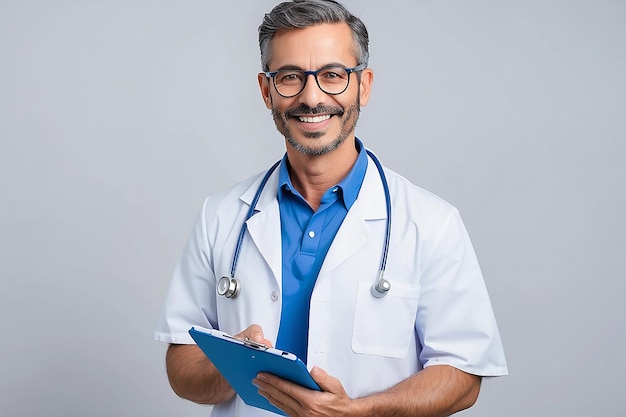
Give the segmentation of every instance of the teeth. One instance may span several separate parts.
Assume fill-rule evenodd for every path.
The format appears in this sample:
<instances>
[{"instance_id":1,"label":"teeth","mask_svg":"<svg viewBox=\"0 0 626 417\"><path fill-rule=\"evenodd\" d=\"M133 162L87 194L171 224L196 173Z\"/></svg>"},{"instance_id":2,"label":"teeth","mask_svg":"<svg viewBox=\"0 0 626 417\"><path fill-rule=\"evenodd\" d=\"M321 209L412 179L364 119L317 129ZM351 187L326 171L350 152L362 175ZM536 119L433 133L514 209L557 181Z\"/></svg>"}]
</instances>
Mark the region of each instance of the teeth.
<instances>
[{"instance_id":1,"label":"teeth","mask_svg":"<svg viewBox=\"0 0 626 417\"><path fill-rule=\"evenodd\" d=\"M328 115L319 115L321 116L316 116L306 117L300 116L299 119L300 121L308 123L318 123L327 120L332 116Z\"/></svg>"}]
</instances>

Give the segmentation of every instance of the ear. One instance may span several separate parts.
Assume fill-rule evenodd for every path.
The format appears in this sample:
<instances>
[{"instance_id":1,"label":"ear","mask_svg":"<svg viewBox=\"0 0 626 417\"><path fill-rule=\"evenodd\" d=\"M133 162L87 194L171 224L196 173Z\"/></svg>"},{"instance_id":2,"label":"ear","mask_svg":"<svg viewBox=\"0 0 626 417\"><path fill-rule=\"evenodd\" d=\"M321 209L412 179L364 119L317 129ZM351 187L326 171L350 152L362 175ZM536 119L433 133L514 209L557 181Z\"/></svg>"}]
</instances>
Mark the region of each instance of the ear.
<instances>
[{"instance_id":1,"label":"ear","mask_svg":"<svg viewBox=\"0 0 626 417\"><path fill-rule=\"evenodd\" d=\"M270 79L263 73L258 73L258 80L261 93L264 102L267 108L271 110L272 108L272 101L270 93Z\"/></svg>"},{"instance_id":2,"label":"ear","mask_svg":"<svg viewBox=\"0 0 626 417\"><path fill-rule=\"evenodd\" d=\"M374 76L373 70L371 68L367 68L362 70L361 74L360 83L360 106L362 107L366 106L369 100L370 95Z\"/></svg>"}]
</instances>

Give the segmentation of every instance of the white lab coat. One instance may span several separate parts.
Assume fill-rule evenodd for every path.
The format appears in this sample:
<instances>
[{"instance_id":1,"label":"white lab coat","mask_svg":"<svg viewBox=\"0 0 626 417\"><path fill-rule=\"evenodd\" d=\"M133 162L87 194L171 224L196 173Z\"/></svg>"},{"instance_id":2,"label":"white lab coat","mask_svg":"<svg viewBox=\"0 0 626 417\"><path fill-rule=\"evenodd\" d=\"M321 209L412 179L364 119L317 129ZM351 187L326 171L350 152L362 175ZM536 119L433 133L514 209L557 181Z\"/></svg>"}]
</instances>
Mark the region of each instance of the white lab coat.
<instances>
[{"instance_id":1,"label":"white lab coat","mask_svg":"<svg viewBox=\"0 0 626 417\"><path fill-rule=\"evenodd\" d=\"M428 365L447 364L476 375L489 376L506 375L507 369L499 334L481 272L468 235L457 210L441 199L419 188L390 170L385 170L392 199L391 239L385 277L392 285L386 297L376 298L371 295L371 288L377 277L384 240L387 213L382 183L375 164L370 160L358 198L349 211L330 248L320 272L311 297L307 367L317 365L342 382L348 394L354 397L388 388ZM241 283L241 292L237 298L229 299L216 295L216 284L220 277L229 276L233 254L241 226L261 179L261 174L239 184L222 194L207 198L175 272L155 334L156 339L170 343L194 343L187 332L191 326L217 328L233 335L254 323L260 324L267 339L276 341L281 313L282 253L279 208L276 196L279 175L277 169L271 176L257 205L258 212L248 222L236 274ZM247 406L237 398L214 407L213 416L239 416L274 415Z\"/></svg>"}]
</instances>

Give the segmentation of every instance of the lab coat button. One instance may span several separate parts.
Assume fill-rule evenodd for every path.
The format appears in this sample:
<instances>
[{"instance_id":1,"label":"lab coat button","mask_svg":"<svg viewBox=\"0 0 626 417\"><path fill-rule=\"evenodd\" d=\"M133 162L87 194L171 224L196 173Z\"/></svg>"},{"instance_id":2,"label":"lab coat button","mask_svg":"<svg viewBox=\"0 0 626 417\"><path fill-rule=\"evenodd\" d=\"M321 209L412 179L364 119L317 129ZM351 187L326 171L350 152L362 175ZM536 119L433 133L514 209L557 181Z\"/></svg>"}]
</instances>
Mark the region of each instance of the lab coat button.
<instances>
[{"instance_id":1,"label":"lab coat button","mask_svg":"<svg viewBox=\"0 0 626 417\"><path fill-rule=\"evenodd\" d=\"M271 294L271 300L273 301L277 301L278 299L278 293L275 291L274 290Z\"/></svg>"}]
</instances>

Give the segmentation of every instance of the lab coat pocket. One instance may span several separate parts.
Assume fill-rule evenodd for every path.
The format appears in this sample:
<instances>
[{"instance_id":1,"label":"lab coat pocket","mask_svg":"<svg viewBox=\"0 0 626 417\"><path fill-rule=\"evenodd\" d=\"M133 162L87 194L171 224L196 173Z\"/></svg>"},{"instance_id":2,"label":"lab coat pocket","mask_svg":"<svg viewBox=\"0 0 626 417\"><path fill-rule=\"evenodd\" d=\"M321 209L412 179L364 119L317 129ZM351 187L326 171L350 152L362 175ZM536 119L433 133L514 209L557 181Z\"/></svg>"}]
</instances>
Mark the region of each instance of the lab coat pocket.
<instances>
[{"instance_id":1,"label":"lab coat pocket","mask_svg":"<svg viewBox=\"0 0 626 417\"><path fill-rule=\"evenodd\" d=\"M372 283L359 282L355 312L352 343L352 348L355 353L375 355L396 358L403 358L407 356L411 340L414 336L414 327L418 302L419 287L397 284L392 282L392 286L388 294L380 298L374 297L371 292Z\"/></svg>"}]
</instances>

